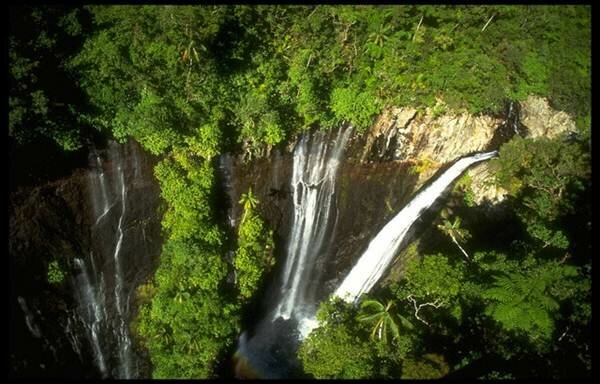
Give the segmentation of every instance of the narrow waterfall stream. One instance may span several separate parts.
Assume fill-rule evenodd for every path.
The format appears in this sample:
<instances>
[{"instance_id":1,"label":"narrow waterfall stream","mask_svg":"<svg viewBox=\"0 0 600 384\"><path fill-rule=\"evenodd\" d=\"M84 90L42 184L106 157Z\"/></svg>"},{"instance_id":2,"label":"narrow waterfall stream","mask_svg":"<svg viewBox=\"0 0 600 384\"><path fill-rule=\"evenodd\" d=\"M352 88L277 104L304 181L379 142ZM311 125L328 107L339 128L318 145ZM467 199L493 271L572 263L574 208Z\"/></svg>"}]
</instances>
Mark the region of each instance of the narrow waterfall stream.
<instances>
[{"instance_id":1,"label":"narrow waterfall stream","mask_svg":"<svg viewBox=\"0 0 600 384\"><path fill-rule=\"evenodd\" d=\"M130 196L128 189L148 181L148 175L142 175L139 150L131 143L124 146L111 141L104 156L94 150L90 155L90 169L88 173L88 189L93 215L91 231L92 247L87 258L81 257L74 260L78 272L73 281L79 306L78 313L84 324L96 367L103 378L138 378L139 359L133 351L129 325L133 315L131 307L135 290L142 277L140 271L150 269L147 241L145 226L140 224L140 214L149 215L140 207L136 207L135 198Z\"/></svg>"},{"instance_id":2,"label":"narrow waterfall stream","mask_svg":"<svg viewBox=\"0 0 600 384\"><path fill-rule=\"evenodd\" d=\"M92 348L94 354L95 362L102 376L105 377L107 373L105 354L99 338L101 324L104 319L102 309L104 306L102 302L103 293L97 291L90 281L90 277L83 259L75 258L75 264L81 271L77 278L78 282L79 291L77 292L82 312L80 315L83 319L86 329L91 340Z\"/></svg>"},{"instance_id":3,"label":"narrow waterfall stream","mask_svg":"<svg viewBox=\"0 0 600 384\"><path fill-rule=\"evenodd\" d=\"M420 193L395 216L392 220L388 222L370 242L367 249L333 295L340 297L348 302L354 302L364 293L368 292L379 279L396 254L401 243L413 223L420 217L424 210L431 206L450 184L455 179L468 167L474 163L489 159L497 155L497 151L482 153L460 159L447 170L437 179Z\"/></svg>"}]
</instances>

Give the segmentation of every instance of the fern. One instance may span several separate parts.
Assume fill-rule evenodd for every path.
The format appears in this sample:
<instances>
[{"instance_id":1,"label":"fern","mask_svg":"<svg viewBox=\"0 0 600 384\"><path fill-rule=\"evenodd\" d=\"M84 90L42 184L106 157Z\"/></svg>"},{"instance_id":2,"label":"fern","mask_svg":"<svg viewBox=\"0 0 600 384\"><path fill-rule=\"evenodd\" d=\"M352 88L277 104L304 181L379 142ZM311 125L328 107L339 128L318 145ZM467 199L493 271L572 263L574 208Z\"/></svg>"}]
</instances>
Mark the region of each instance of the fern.
<instances>
[{"instance_id":1,"label":"fern","mask_svg":"<svg viewBox=\"0 0 600 384\"><path fill-rule=\"evenodd\" d=\"M481 297L487 301L485 313L499 323L505 330L521 332L534 339L540 338L549 339L554 331L554 321L557 316L560 305L552 293L554 286L563 282L565 278L576 276L577 272L574 267L560 265L554 261L522 272L506 273L496 277L492 285L483 291Z\"/></svg>"}]
</instances>

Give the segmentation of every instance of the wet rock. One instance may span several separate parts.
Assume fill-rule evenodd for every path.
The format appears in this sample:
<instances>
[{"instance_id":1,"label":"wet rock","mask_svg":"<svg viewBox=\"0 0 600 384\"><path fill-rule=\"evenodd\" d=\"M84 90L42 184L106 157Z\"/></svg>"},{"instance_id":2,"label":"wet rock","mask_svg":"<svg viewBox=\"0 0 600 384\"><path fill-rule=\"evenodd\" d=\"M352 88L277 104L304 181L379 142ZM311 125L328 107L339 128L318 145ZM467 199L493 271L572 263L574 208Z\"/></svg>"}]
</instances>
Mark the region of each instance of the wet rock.
<instances>
[{"instance_id":1,"label":"wet rock","mask_svg":"<svg viewBox=\"0 0 600 384\"><path fill-rule=\"evenodd\" d=\"M91 345L85 338L85 326L76 315L78 307L74 294L79 271L74 265L74 258L85 258L96 246L91 230L94 219L94 208L90 198L90 180L87 168L72 169L70 175L35 186L22 186L14 189L9 196L9 254L11 266L11 320L12 328L10 349L16 360L27 356L36 369L23 369L21 364L12 366L11 376L20 377L44 376L63 377L99 377L93 364ZM133 285L145 281L154 270L162 242L160 223L161 218L157 208L159 204L159 187L153 176L153 169L156 159L140 154L136 143L131 143L123 148L122 161L131 165L124 168L124 179L127 186L126 204L128 210L123 220L125 239L120 253L134 255L124 267L124 280ZM34 341L16 297L22 297L36 309L36 323L48 342L41 344ZM58 260L66 275L64 283L59 285L51 284L47 281L47 264L53 260ZM115 233L120 212L118 208L115 215L107 215L106 232ZM112 159L105 166L107 179L116 177ZM130 308L129 318L135 317L137 308ZM37 371L42 364L45 368L43 374ZM103 268L107 263L98 263L97 268ZM128 286L129 291L133 292L135 287ZM63 357L55 361L54 355Z\"/></svg>"}]
</instances>

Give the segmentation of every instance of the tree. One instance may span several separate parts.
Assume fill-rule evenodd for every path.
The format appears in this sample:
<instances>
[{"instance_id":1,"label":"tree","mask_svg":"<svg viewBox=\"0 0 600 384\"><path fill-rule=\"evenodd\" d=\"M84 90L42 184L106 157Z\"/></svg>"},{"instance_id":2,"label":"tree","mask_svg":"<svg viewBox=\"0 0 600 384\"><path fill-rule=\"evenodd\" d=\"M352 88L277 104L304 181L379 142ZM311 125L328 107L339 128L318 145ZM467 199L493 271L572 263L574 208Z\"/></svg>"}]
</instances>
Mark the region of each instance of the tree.
<instances>
[{"instance_id":1,"label":"tree","mask_svg":"<svg viewBox=\"0 0 600 384\"><path fill-rule=\"evenodd\" d=\"M259 201L252 192L252 188L250 187L249 186L248 192L244 194L242 194L239 203L243 205L244 213L242 217L242 224L249 212L252 212L257 205L258 205Z\"/></svg>"},{"instance_id":2,"label":"tree","mask_svg":"<svg viewBox=\"0 0 600 384\"><path fill-rule=\"evenodd\" d=\"M505 330L519 332L528 336L531 340L544 342L549 340L554 330L554 322L557 317L560 306L557 295L552 293L567 279L577 276L577 272L574 267L560 264L556 262L548 262L529 269L501 274L495 278L493 284L481 293L487 304L485 312L501 325Z\"/></svg>"},{"instance_id":3,"label":"tree","mask_svg":"<svg viewBox=\"0 0 600 384\"><path fill-rule=\"evenodd\" d=\"M239 330L239 304L232 301L225 293L223 287L227 274L227 266L218 253L192 240L169 240L164 244L160 264L154 276L154 282L149 290L152 295L151 300L142 305L138 316L136 333L141 336L143 345L148 349L153 366L153 378L204 378L213 377L215 365L223 352L233 345L235 336Z\"/></svg>"},{"instance_id":4,"label":"tree","mask_svg":"<svg viewBox=\"0 0 600 384\"><path fill-rule=\"evenodd\" d=\"M422 260L413 259L408 262L404 281L392 286L395 296L402 301L406 300L413 305L415 318L429 326L429 321L423 319L419 312L425 308L432 308L437 309L442 308L449 309L453 317L460 318L461 314L458 299L464 284L464 265L460 263L451 264L445 255L425 255Z\"/></svg>"},{"instance_id":5,"label":"tree","mask_svg":"<svg viewBox=\"0 0 600 384\"><path fill-rule=\"evenodd\" d=\"M351 304L347 304L338 299L332 302L323 302L317 314L319 326L311 332L299 347L298 356L303 365L304 371L319 379L365 379L374 377L377 372L376 366L377 356L375 346L369 342L365 332L355 320L356 312Z\"/></svg>"},{"instance_id":6,"label":"tree","mask_svg":"<svg viewBox=\"0 0 600 384\"><path fill-rule=\"evenodd\" d=\"M413 359L408 359L403 362L402 369L402 379L438 379L447 375L450 370L450 368L442 355L434 354L425 354L422 358L417 360Z\"/></svg>"},{"instance_id":7,"label":"tree","mask_svg":"<svg viewBox=\"0 0 600 384\"><path fill-rule=\"evenodd\" d=\"M461 221L460 217L456 216L453 223L445 219L443 221L443 225L438 225L438 228L445 234L451 238L455 245L459 248L466 258L466 259L470 261L470 258L466 252L459 243L467 240L471 236L468 230L460 227Z\"/></svg>"},{"instance_id":8,"label":"tree","mask_svg":"<svg viewBox=\"0 0 600 384\"><path fill-rule=\"evenodd\" d=\"M272 231L267 229L265 222L256 214L251 211L249 213L244 211L244 220L240 223L238 231L238 248L235 255L234 264L237 274L237 283L239 287L241 297L245 300L249 300L260 286L264 277L271 269L275 263L275 259L273 255L274 247L273 235Z\"/></svg>"},{"instance_id":9,"label":"tree","mask_svg":"<svg viewBox=\"0 0 600 384\"><path fill-rule=\"evenodd\" d=\"M357 321L368 322L374 322L373 329L371 333L371 339L374 340L377 333L377 338L385 343L387 342L387 335L388 331L392 334L392 338L396 339L400 337L399 329L395 317L390 311L393 305L393 301L389 300L385 306L378 300L371 299L369 300L364 300L361 304L362 310L368 312L362 314L357 317ZM414 326L404 317L400 315L395 315L398 316L403 326L411 330Z\"/></svg>"},{"instance_id":10,"label":"tree","mask_svg":"<svg viewBox=\"0 0 600 384\"><path fill-rule=\"evenodd\" d=\"M8 52L9 64L8 133L20 145L45 137L54 140L65 152L81 148L83 141L83 134L89 127L78 120L77 112L83 108L84 102L81 91L65 69L65 65L71 55L75 54L82 44L84 35L82 21L86 17L82 9L48 5L44 6L27 6L11 7L9 11L9 26Z\"/></svg>"},{"instance_id":11,"label":"tree","mask_svg":"<svg viewBox=\"0 0 600 384\"><path fill-rule=\"evenodd\" d=\"M569 242L559 223L560 218L572 211L574 198L584 189L591 172L589 152L578 143L570 143L560 138L550 139L546 138L526 139L516 137L501 147L498 159L491 160L490 165L495 172L495 183L506 189L515 199L517 215L521 220L530 236L542 245L542 248L550 247L559 250L567 249Z\"/></svg>"}]
</instances>

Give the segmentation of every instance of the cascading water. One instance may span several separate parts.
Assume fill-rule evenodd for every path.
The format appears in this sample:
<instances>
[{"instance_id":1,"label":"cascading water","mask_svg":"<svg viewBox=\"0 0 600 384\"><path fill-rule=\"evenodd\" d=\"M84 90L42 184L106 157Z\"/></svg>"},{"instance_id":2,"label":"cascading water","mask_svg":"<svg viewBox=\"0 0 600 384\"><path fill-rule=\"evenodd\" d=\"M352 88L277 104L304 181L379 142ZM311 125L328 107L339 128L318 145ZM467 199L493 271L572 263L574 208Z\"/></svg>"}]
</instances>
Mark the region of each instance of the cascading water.
<instances>
[{"instance_id":1,"label":"cascading water","mask_svg":"<svg viewBox=\"0 0 600 384\"><path fill-rule=\"evenodd\" d=\"M34 320L34 316L29 309L24 298L19 296L17 299L20 306L24 314L27 327L31 333L35 338L39 338L42 336L39 328Z\"/></svg>"},{"instance_id":2,"label":"cascading water","mask_svg":"<svg viewBox=\"0 0 600 384\"><path fill-rule=\"evenodd\" d=\"M497 155L497 151L483 153L460 159L447 170L436 180L421 192L390 221L383 228L370 242L367 249L333 295L340 297L348 302L355 302L364 293L368 292L379 279L393 258L408 231L414 222L420 217L424 210L431 206L450 184L455 179L468 167L474 163L489 159Z\"/></svg>"},{"instance_id":3,"label":"cascading water","mask_svg":"<svg viewBox=\"0 0 600 384\"><path fill-rule=\"evenodd\" d=\"M85 263L82 259L76 258L74 263L81 271L77 278L78 282L77 286L79 287L78 298L83 313L81 314L91 341L96 364L103 377L106 377L107 372L105 358L102 346L100 340L100 330L101 324L104 319L102 308L104 304L102 301L102 293L95 290L90 281L90 278Z\"/></svg>"},{"instance_id":4,"label":"cascading water","mask_svg":"<svg viewBox=\"0 0 600 384\"><path fill-rule=\"evenodd\" d=\"M222 186L223 190L230 200L232 195L232 188L231 184L233 161L232 157L229 153L225 153L220 156L218 160L218 167L221 174L222 182ZM235 227L235 222L233 214L233 210L234 202L231 203L227 210L227 215L228 223L232 229Z\"/></svg>"},{"instance_id":5,"label":"cascading water","mask_svg":"<svg viewBox=\"0 0 600 384\"><path fill-rule=\"evenodd\" d=\"M307 136L302 137L294 151L291 186L293 193L294 215L281 288L281 299L273 315L273 319L280 317L287 319L293 316L300 323L301 331L307 318L311 318L316 309L314 294L316 286L319 270L315 268L316 260L323 254L325 236L328 231L332 217L331 213L334 200L336 174L340 164L342 152L352 129L340 130L334 142L333 148L329 148L327 138L322 135L313 135L312 140Z\"/></svg>"},{"instance_id":6,"label":"cascading water","mask_svg":"<svg viewBox=\"0 0 600 384\"><path fill-rule=\"evenodd\" d=\"M344 148L351 134L352 128L348 128L329 135L318 133L303 136L294 149L291 184L293 204L293 220L289 237L285 263L281 280L276 282L276 305L269 314L254 327L254 333L250 336L246 331L240 336L238 349L236 353L236 375L241 377L284 378L294 374L298 368L295 353L298 343L298 333L304 334L306 329L312 328L310 322L315 314L318 298L315 293L320 284L321 269L319 265L328 254L329 248L334 239L333 233L337 217L335 209L335 183L337 172L341 164ZM279 163L272 171L279 172Z\"/></svg>"},{"instance_id":7,"label":"cascading water","mask_svg":"<svg viewBox=\"0 0 600 384\"><path fill-rule=\"evenodd\" d=\"M78 292L79 314L85 325L96 365L102 377L131 378L136 377L137 373L129 329L131 317L130 303L133 291L139 282L138 273L140 258L145 258L147 247L135 247L134 243L141 240L146 243L145 227L131 226L136 222L128 206L128 185L135 182L143 182L138 151L130 145L126 146L111 142L108 149L108 159L104 163L96 150L91 153L91 169L88 176L90 196L93 207L92 248L87 259L79 258L74 260L79 272L74 281ZM130 179L129 184L126 179L126 173Z\"/></svg>"}]
</instances>

